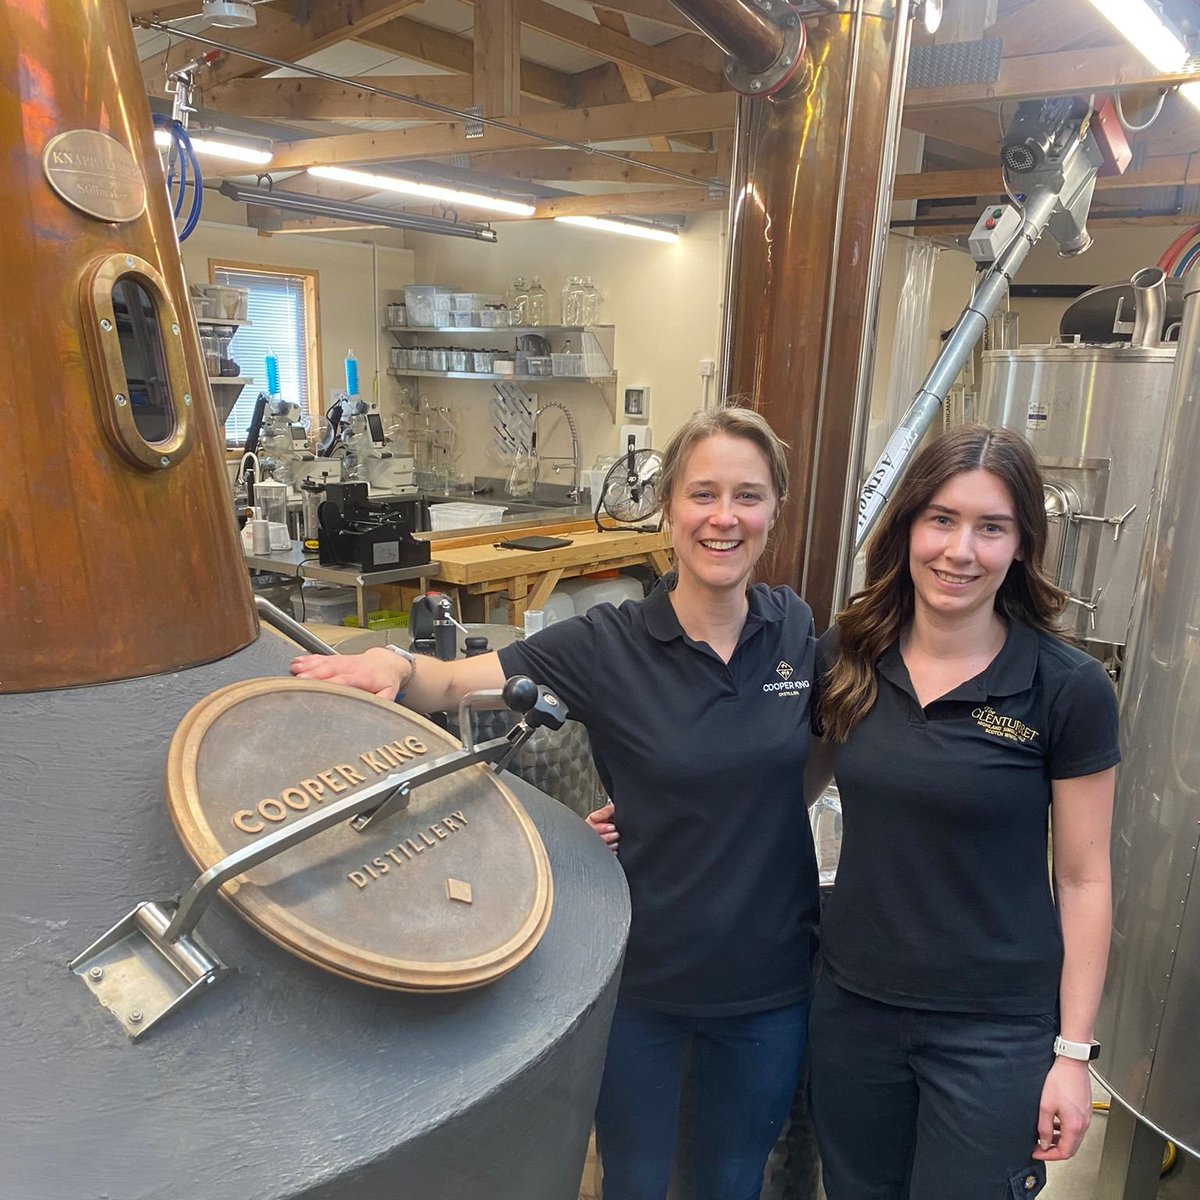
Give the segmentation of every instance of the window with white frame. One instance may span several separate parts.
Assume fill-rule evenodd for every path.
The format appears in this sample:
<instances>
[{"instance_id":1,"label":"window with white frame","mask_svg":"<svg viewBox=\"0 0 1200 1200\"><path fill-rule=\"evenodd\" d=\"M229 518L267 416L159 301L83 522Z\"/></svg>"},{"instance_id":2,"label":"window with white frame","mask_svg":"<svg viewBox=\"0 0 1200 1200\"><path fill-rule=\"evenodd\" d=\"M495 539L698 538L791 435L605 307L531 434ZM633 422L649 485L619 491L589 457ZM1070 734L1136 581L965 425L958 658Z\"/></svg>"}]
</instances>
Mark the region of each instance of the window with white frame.
<instances>
[{"instance_id":1,"label":"window with white frame","mask_svg":"<svg viewBox=\"0 0 1200 1200\"><path fill-rule=\"evenodd\" d=\"M301 405L301 419L320 413L320 397L317 282L317 273L298 269L209 261L212 282L244 288L248 291L248 323L238 328L230 344L229 355L238 365L240 375L254 380L244 388L225 422L226 443L241 444L245 438L257 395L266 387L266 356L273 351L278 362L280 395Z\"/></svg>"}]
</instances>

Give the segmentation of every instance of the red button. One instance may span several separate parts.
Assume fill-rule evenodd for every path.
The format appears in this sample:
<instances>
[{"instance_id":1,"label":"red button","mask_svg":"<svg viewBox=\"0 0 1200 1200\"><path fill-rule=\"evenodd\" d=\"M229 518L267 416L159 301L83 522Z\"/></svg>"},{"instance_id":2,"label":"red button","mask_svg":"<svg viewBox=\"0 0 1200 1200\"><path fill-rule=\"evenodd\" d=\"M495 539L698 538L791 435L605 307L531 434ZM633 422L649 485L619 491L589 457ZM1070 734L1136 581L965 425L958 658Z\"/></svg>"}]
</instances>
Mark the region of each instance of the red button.
<instances>
[{"instance_id":1,"label":"red button","mask_svg":"<svg viewBox=\"0 0 1200 1200\"><path fill-rule=\"evenodd\" d=\"M990 230L996 226L996 220L992 218L988 218L985 224L985 228Z\"/></svg>"}]
</instances>

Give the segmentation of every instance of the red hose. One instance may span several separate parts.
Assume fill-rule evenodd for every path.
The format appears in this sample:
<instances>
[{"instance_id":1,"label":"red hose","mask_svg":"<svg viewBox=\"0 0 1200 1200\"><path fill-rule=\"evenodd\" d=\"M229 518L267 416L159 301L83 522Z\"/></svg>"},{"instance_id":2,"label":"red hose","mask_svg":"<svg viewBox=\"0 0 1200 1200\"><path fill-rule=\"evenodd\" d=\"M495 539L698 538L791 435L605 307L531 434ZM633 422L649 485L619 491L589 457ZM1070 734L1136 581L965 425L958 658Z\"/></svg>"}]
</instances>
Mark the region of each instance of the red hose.
<instances>
[{"instance_id":1,"label":"red hose","mask_svg":"<svg viewBox=\"0 0 1200 1200\"><path fill-rule=\"evenodd\" d=\"M1196 224L1185 231L1174 240L1160 258L1156 265L1169 275L1176 258L1185 246L1195 235L1200 234L1200 224Z\"/></svg>"}]
</instances>

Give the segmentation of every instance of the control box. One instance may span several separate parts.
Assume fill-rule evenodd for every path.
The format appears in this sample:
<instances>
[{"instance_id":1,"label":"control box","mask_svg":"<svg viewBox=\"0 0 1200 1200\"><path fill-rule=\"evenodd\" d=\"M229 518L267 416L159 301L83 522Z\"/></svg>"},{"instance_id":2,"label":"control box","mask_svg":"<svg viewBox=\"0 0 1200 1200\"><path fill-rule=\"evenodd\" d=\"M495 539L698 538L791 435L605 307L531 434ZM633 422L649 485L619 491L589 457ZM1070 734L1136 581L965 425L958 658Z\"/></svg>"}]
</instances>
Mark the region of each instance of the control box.
<instances>
[{"instance_id":1,"label":"control box","mask_svg":"<svg viewBox=\"0 0 1200 1200\"><path fill-rule=\"evenodd\" d=\"M991 264L1006 247L1021 227L1024 218L1013 205L1005 203L987 206L969 235L969 252L977 265Z\"/></svg>"}]
</instances>

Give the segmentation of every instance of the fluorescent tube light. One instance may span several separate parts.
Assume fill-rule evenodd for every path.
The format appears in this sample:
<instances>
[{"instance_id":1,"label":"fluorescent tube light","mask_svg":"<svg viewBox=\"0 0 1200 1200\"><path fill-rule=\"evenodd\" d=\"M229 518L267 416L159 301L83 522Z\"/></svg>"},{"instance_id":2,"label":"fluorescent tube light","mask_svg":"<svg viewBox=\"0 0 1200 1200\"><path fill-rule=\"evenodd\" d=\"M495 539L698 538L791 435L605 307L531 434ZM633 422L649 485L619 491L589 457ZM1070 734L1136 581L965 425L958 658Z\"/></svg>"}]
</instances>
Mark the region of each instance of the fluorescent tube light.
<instances>
[{"instance_id":1,"label":"fluorescent tube light","mask_svg":"<svg viewBox=\"0 0 1200 1200\"><path fill-rule=\"evenodd\" d=\"M273 156L271 152L245 145L200 137L190 137L192 148L199 154L230 159L256 165L266 165L271 161ZM161 148L167 148L171 143L170 131L164 129L156 129L154 135L155 144Z\"/></svg>"},{"instance_id":2,"label":"fluorescent tube light","mask_svg":"<svg viewBox=\"0 0 1200 1200\"><path fill-rule=\"evenodd\" d=\"M674 243L680 239L677 231L659 225L635 223L628 221L587 216L561 216L553 218L555 221L601 231L668 243Z\"/></svg>"},{"instance_id":3,"label":"fluorescent tube light","mask_svg":"<svg viewBox=\"0 0 1200 1200\"><path fill-rule=\"evenodd\" d=\"M469 192L356 170L337 167L308 167L307 173L318 178L357 185L380 191L389 191L425 199L524 217L532 216L536 209L532 205L483 194Z\"/></svg>"},{"instance_id":4,"label":"fluorescent tube light","mask_svg":"<svg viewBox=\"0 0 1200 1200\"><path fill-rule=\"evenodd\" d=\"M497 241L497 234L487 226L459 222L320 197L273 188L242 184L232 180L226 180L215 189L234 201L313 215L331 217L361 226L372 225L475 239L493 243Z\"/></svg>"},{"instance_id":5,"label":"fluorescent tube light","mask_svg":"<svg viewBox=\"0 0 1200 1200\"><path fill-rule=\"evenodd\" d=\"M1093 5L1117 30L1120 34L1160 72L1171 73L1179 71L1189 59L1188 50L1177 34L1166 25L1158 11L1145 0L1090 0ZM1180 85L1179 92L1194 105L1200 109L1200 83Z\"/></svg>"}]
</instances>

